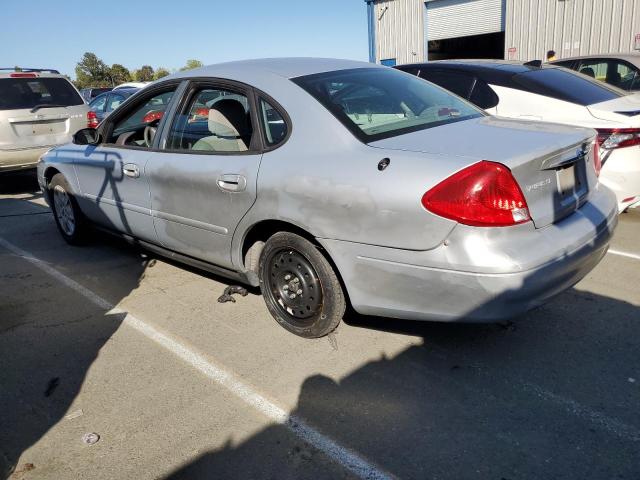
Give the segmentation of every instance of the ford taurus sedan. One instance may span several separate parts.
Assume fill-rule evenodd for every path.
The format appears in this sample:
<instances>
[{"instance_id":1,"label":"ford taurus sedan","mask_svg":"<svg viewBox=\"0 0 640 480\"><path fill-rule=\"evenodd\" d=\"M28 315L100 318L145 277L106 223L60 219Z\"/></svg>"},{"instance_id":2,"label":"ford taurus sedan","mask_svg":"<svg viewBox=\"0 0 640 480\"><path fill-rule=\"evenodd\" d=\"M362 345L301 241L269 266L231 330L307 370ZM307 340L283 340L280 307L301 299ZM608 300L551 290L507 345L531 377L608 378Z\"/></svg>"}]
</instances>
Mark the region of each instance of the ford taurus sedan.
<instances>
[{"instance_id":1,"label":"ford taurus sedan","mask_svg":"<svg viewBox=\"0 0 640 480\"><path fill-rule=\"evenodd\" d=\"M179 73L155 83L130 98L97 128L78 131L73 144L50 151L42 158L37 172L63 238L73 245L83 242L90 224L117 233L157 253L261 288L269 312L285 329L304 337L319 337L336 329L348 305L359 313L397 318L446 321L494 321L520 314L568 288L585 276L602 259L617 221L615 196L597 181L599 162L594 129L495 118L447 91L404 72L360 62L325 59L270 59L227 63ZM163 114L153 115L161 103Z\"/></svg>"}]
</instances>

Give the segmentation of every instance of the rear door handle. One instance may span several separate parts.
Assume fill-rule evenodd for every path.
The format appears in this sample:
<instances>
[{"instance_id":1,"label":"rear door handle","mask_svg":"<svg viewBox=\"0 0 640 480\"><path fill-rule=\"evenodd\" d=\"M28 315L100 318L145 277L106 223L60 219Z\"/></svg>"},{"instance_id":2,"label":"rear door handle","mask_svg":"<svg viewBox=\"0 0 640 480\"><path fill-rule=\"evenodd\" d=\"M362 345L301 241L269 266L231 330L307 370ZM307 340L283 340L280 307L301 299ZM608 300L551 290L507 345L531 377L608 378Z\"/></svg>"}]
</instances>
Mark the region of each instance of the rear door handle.
<instances>
[{"instance_id":1,"label":"rear door handle","mask_svg":"<svg viewBox=\"0 0 640 480\"><path fill-rule=\"evenodd\" d=\"M128 176L134 178L138 178L140 175L140 171L138 166L132 163L128 163L123 165L122 170L123 168L123 173Z\"/></svg>"},{"instance_id":2,"label":"rear door handle","mask_svg":"<svg viewBox=\"0 0 640 480\"><path fill-rule=\"evenodd\" d=\"M222 190L232 192L240 192L245 190L247 185L247 181L245 177L241 175L237 174L223 174L218 177L217 182L218 187Z\"/></svg>"}]
</instances>

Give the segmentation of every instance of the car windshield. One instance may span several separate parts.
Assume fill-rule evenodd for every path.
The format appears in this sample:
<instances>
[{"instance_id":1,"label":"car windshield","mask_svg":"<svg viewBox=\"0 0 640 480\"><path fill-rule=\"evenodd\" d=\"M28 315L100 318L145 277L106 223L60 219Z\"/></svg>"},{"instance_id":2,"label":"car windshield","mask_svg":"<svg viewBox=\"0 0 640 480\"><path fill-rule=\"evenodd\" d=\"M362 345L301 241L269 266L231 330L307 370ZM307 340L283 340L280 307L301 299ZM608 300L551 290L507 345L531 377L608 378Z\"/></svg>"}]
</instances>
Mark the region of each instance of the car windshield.
<instances>
[{"instance_id":1,"label":"car windshield","mask_svg":"<svg viewBox=\"0 0 640 480\"><path fill-rule=\"evenodd\" d=\"M26 109L30 109L36 106L44 108L48 105L59 107L71 106L84 104L84 101L70 83L65 78L51 78L41 77L39 78L6 78L0 79L0 109L5 110Z\"/></svg>"},{"instance_id":2,"label":"car windshield","mask_svg":"<svg viewBox=\"0 0 640 480\"><path fill-rule=\"evenodd\" d=\"M441 88L409 74L394 69L372 68L365 68L330 72L294 78L293 81L313 96L362 141L369 142L441 125L483 116L483 111Z\"/></svg>"},{"instance_id":3,"label":"car windshield","mask_svg":"<svg viewBox=\"0 0 640 480\"><path fill-rule=\"evenodd\" d=\"M535 69L525 73L515 75L513 79L519 85L534 93L585 106L615 99L627 95L628 92L578 73L562 68L544 68Z\"/></svg>"}]
</instances>

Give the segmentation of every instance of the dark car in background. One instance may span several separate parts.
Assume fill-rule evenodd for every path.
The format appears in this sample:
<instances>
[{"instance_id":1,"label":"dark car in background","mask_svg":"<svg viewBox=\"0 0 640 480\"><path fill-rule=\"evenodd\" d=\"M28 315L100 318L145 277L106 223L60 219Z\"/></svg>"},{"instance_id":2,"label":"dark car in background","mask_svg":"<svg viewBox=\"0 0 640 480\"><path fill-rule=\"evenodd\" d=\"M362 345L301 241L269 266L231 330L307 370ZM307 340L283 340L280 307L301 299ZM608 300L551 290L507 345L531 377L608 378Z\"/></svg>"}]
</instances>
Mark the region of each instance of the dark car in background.
<instances>
[{"instance_id":1,"label":"dark car in background","mask_svg":"<svg viewBox=\"0 0 640 480\"><path fill-rule=\"evenodd\" d=\"M100 122L123 103L128 98L141 89L138 88L122 88L115 91L109 91L99 95L89 103L89 111L87 114L87 127L92 128L96 128Z\"/></svg>"},{"instance_id":2,"label":"dark car in background","mask_svg":"<svg viewBox=\"0 0 640 480\"><path fill-rule=\"evenodd\" d=\"M575 57L568 58L551 62L550 63L568 68L597 79L627 91L640 91L640 54L617 54L615 55L599 55Z\"/></svg>"},{"instance_id":3,"label":"dark car in background","mask_svg":"<svg viewBox=\"0 0 640 480\"><path fill-rule=\"evenodd\" d=\"M80 89L80 94L81 94L86 103L90 103L93 99L102 94L108 92L112 90L112 87L92 87L88 88Z\"/></svg>"}]
</instances>

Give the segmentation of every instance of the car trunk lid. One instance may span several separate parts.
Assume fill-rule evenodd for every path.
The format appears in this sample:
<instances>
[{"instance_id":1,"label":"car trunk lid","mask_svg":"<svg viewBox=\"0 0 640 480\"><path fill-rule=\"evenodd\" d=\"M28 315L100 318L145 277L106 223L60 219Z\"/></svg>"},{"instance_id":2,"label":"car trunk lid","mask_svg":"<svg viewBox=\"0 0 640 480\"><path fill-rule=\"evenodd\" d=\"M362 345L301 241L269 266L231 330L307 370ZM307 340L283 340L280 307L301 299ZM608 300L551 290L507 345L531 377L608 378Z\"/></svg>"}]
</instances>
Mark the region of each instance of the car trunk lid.
<instances>
[{"instance_id":1,"label":"car trunk lid","mask_svg":"<svg viewBox=\"0 0 640 480\"><path fill-rule=\"evenodd\" d=\"M569 215L583 204L597 181L593 167L593 145L596 133L590 129L553 124L488 117L483 118L454 123L373 142L369 146L387 149L429 153L465 158L464 166L484 160L502 163L510 169L525 196L531 217L536 228L542 228Z\"/></svg>"},{"instance_id":2,"label":"car trunk lid","mask_svg":"<svg viewBox=\"0 0 640 480\"><path fill-rule=\"evenodd\" d=\"M636 93L617 98L607 101L589 105L587 107L592 116L599 119L618 122L623 122L630 127L640 127L640 93Z\"/></svg>"}]
</instances>

